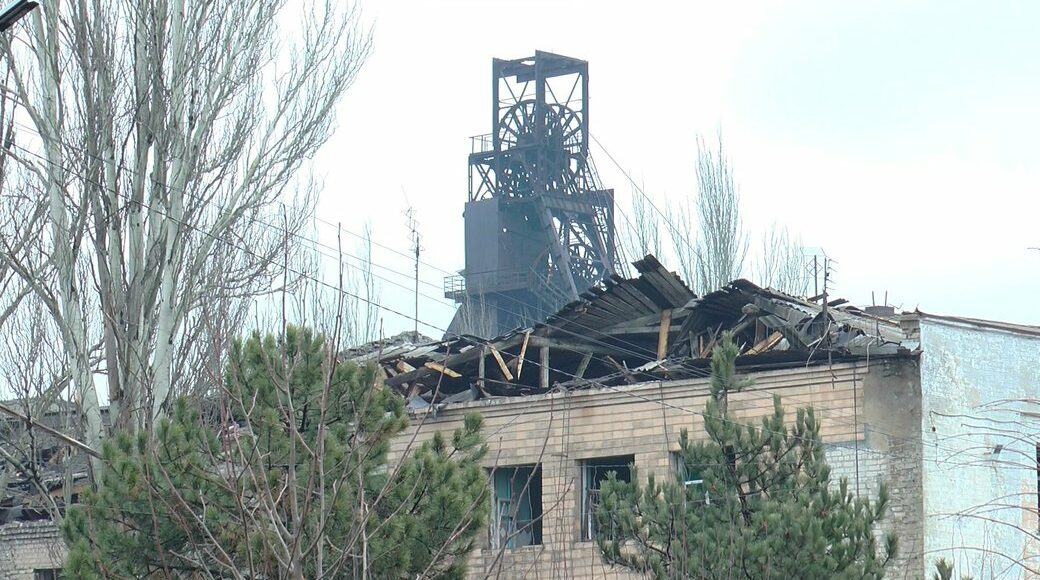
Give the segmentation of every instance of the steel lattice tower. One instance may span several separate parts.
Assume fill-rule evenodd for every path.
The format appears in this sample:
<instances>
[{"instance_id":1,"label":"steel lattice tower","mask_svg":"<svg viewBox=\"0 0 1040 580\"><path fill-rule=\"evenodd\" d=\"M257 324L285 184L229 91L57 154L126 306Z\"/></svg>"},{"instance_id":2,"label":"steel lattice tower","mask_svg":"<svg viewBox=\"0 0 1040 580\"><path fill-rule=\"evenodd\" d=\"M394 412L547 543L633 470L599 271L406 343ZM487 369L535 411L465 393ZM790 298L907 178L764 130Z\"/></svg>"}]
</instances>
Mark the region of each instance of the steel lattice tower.
<instances>
[{"instance_id":1,"label":"steel lattice tower","mask_svg":"<svg viewBox=\"0 0 1040 580\"><path fill-rule=\"evenodd\" d=\"M540 320L617 270L613 218L613 191L601 187L589 154L588 101L588 62L540 51L531 57L514 60L493 59L492 92L492 133L473 138L469 164L469 199L465 206L465 267L460 276L446 279L445 295L462 304L450 331L493 335Z\"/></svg>"}]
</instances>

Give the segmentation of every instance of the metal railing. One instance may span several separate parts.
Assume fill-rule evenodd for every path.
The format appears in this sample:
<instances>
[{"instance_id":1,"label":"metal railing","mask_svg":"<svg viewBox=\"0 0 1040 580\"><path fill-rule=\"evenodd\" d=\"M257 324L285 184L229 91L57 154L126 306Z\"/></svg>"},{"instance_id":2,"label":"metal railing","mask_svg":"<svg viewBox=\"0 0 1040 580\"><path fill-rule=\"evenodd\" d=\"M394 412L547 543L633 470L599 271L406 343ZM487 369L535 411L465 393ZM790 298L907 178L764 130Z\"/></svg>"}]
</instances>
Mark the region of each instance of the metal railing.
<instances>
[{"instance_id":1,"label":"metal railing","mask_svg":"<svg viewBox=\"0 0 1040 580\"><path fill-rule=\"evenodd\" d=\"M466 281L463 275L457 274L455 275L445 276L443 280L443 285L444 297L458 302L462 302L466 295Z\"/></svg>"},{"instance_id":2,"label":"metal railing","mask_svg":"<svg viewBox=\"0 0 1040 580\"><path fill-rule=\"evenodd\" d=\"M494 146L493 135L489 133L489 134L478 135L470 137L471 143L471 153L486 153L494 150Z\"/></svg>"}]
</instances>

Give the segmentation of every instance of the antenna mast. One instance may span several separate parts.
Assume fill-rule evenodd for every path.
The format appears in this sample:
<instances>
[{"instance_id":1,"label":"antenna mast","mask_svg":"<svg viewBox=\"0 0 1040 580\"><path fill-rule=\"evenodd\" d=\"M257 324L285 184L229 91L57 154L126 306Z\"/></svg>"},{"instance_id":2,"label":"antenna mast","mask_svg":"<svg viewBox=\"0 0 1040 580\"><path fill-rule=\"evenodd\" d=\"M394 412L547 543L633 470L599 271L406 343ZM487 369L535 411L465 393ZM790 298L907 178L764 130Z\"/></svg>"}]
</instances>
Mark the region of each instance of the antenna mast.
<instances>
[{"instance_id":1,"label":"antenna mast","mask_svg":"<svg viewBox=\"0 0 1040 580\"><path fill-rule=\"evenodd\" d=\"M405 213L408 221L409 235L409 239L411 243L411 248L414 253L414 295L415 299L414 310L414 321L413 340L418 342L419 338L418 328L419 312L419 271L421 247L421 236L418 230L418 223L415 217L416 210L410 206Z\"/></svg>"}]
</instances>

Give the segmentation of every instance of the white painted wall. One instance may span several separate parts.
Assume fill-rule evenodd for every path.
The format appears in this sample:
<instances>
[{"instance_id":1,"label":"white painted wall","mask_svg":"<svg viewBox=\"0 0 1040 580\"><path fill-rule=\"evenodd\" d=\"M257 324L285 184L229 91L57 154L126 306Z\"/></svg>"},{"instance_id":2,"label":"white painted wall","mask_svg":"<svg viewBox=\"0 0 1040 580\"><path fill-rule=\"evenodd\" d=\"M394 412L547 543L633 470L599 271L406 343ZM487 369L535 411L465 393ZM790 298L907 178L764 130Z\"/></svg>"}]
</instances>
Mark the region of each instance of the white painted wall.
<instances>
[{"instance_id":1,"label":"white painted wall","mask_svg":"<svg viewBox=\"0 0 1040 580\"><path fill-rule=\"evenodd\" d=\"M1020 399L1040 399L1040 338L933 319L921 319L921 368L925 561L928 568L941 556L955 563L955 578L968 573L978 580L994 578L1039 578L1016 562L1040 571L1040 545L1037 541L1037 495L1036 444L1040 439L1040 402L1025 403ZM993 453L997 445L1003 446L999 453Z\"/></svg>"}]
</instances>

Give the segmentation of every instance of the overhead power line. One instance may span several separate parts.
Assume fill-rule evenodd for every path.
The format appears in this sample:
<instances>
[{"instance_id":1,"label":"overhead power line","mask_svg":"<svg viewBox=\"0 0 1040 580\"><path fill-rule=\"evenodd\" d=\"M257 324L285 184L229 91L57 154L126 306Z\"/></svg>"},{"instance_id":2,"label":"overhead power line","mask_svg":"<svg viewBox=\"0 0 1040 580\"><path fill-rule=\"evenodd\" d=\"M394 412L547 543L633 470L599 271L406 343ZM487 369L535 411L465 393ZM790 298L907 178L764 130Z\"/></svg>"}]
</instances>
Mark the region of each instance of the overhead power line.
<instances>
[{"instance_id":1,"label":"overhead power line","mask_svg":"<svg viewBox=\"0 0 1040 580\"><path fill-rule=\"evenodd\" d=\"M447 334L447 330L439 326L387 306L383 304L316 278L302 271L286 266L287 272L325 287L366 304L374 306L382 310L402 317L427 327ZM194 230L211 238L215 241L239 250L248 255L255 257L260 257L246 247L236 244L229 240L215 236L202 228L172 217L162 209L153 207L146 204L141 204L146 208L180 225ZM602 387L631 397L650 402L688 414L703 416L704 413L634 393L618 387L597 383ZM127 202L131 202L129 196L116 191L112 191L104 185L91 180L85 176L67 168L63 168L84 181L102 189L123 197ZM13 143L12 146L49 164L54 165L51 161L39 154ZM547 366L548 369L573 379L583 379L576 375L556 367ZM627 343L646 352L644 354L628 352L637 356L655 358L656 354L631 343ZM475 337L470 338L487 346L493 346L492 341ZM609 360L603 356L593 355L593 359L605 364L610 364ZM291 234L316 245L325 245L297 234ZM883 432L873 428L874 431L900 440L900 437ZM379 245L404 256L409 255L381 244ZM537 361L532 360L525 363L538 367L543 366ZM594 343L598 342L605 344L590 337L584 336L582 338ZM545 323L548 327L563 330L550 324ZM771 394L763 392L764 396L771 398ZM261 221L256 219L256 223L266 225ZM841 418L836 418L835 422L840 422ZM726 420L735 424L739 422ZM187 191L182 193L191 196ZM269 226L277 230L277 226ZM617 349L623 352L626 349ZM207 203L204 199L201 203ZM322 220L329 224L334 225L329 222ZM611 347L617 348L616 344Z\"/></svg>"}]
</instances>

